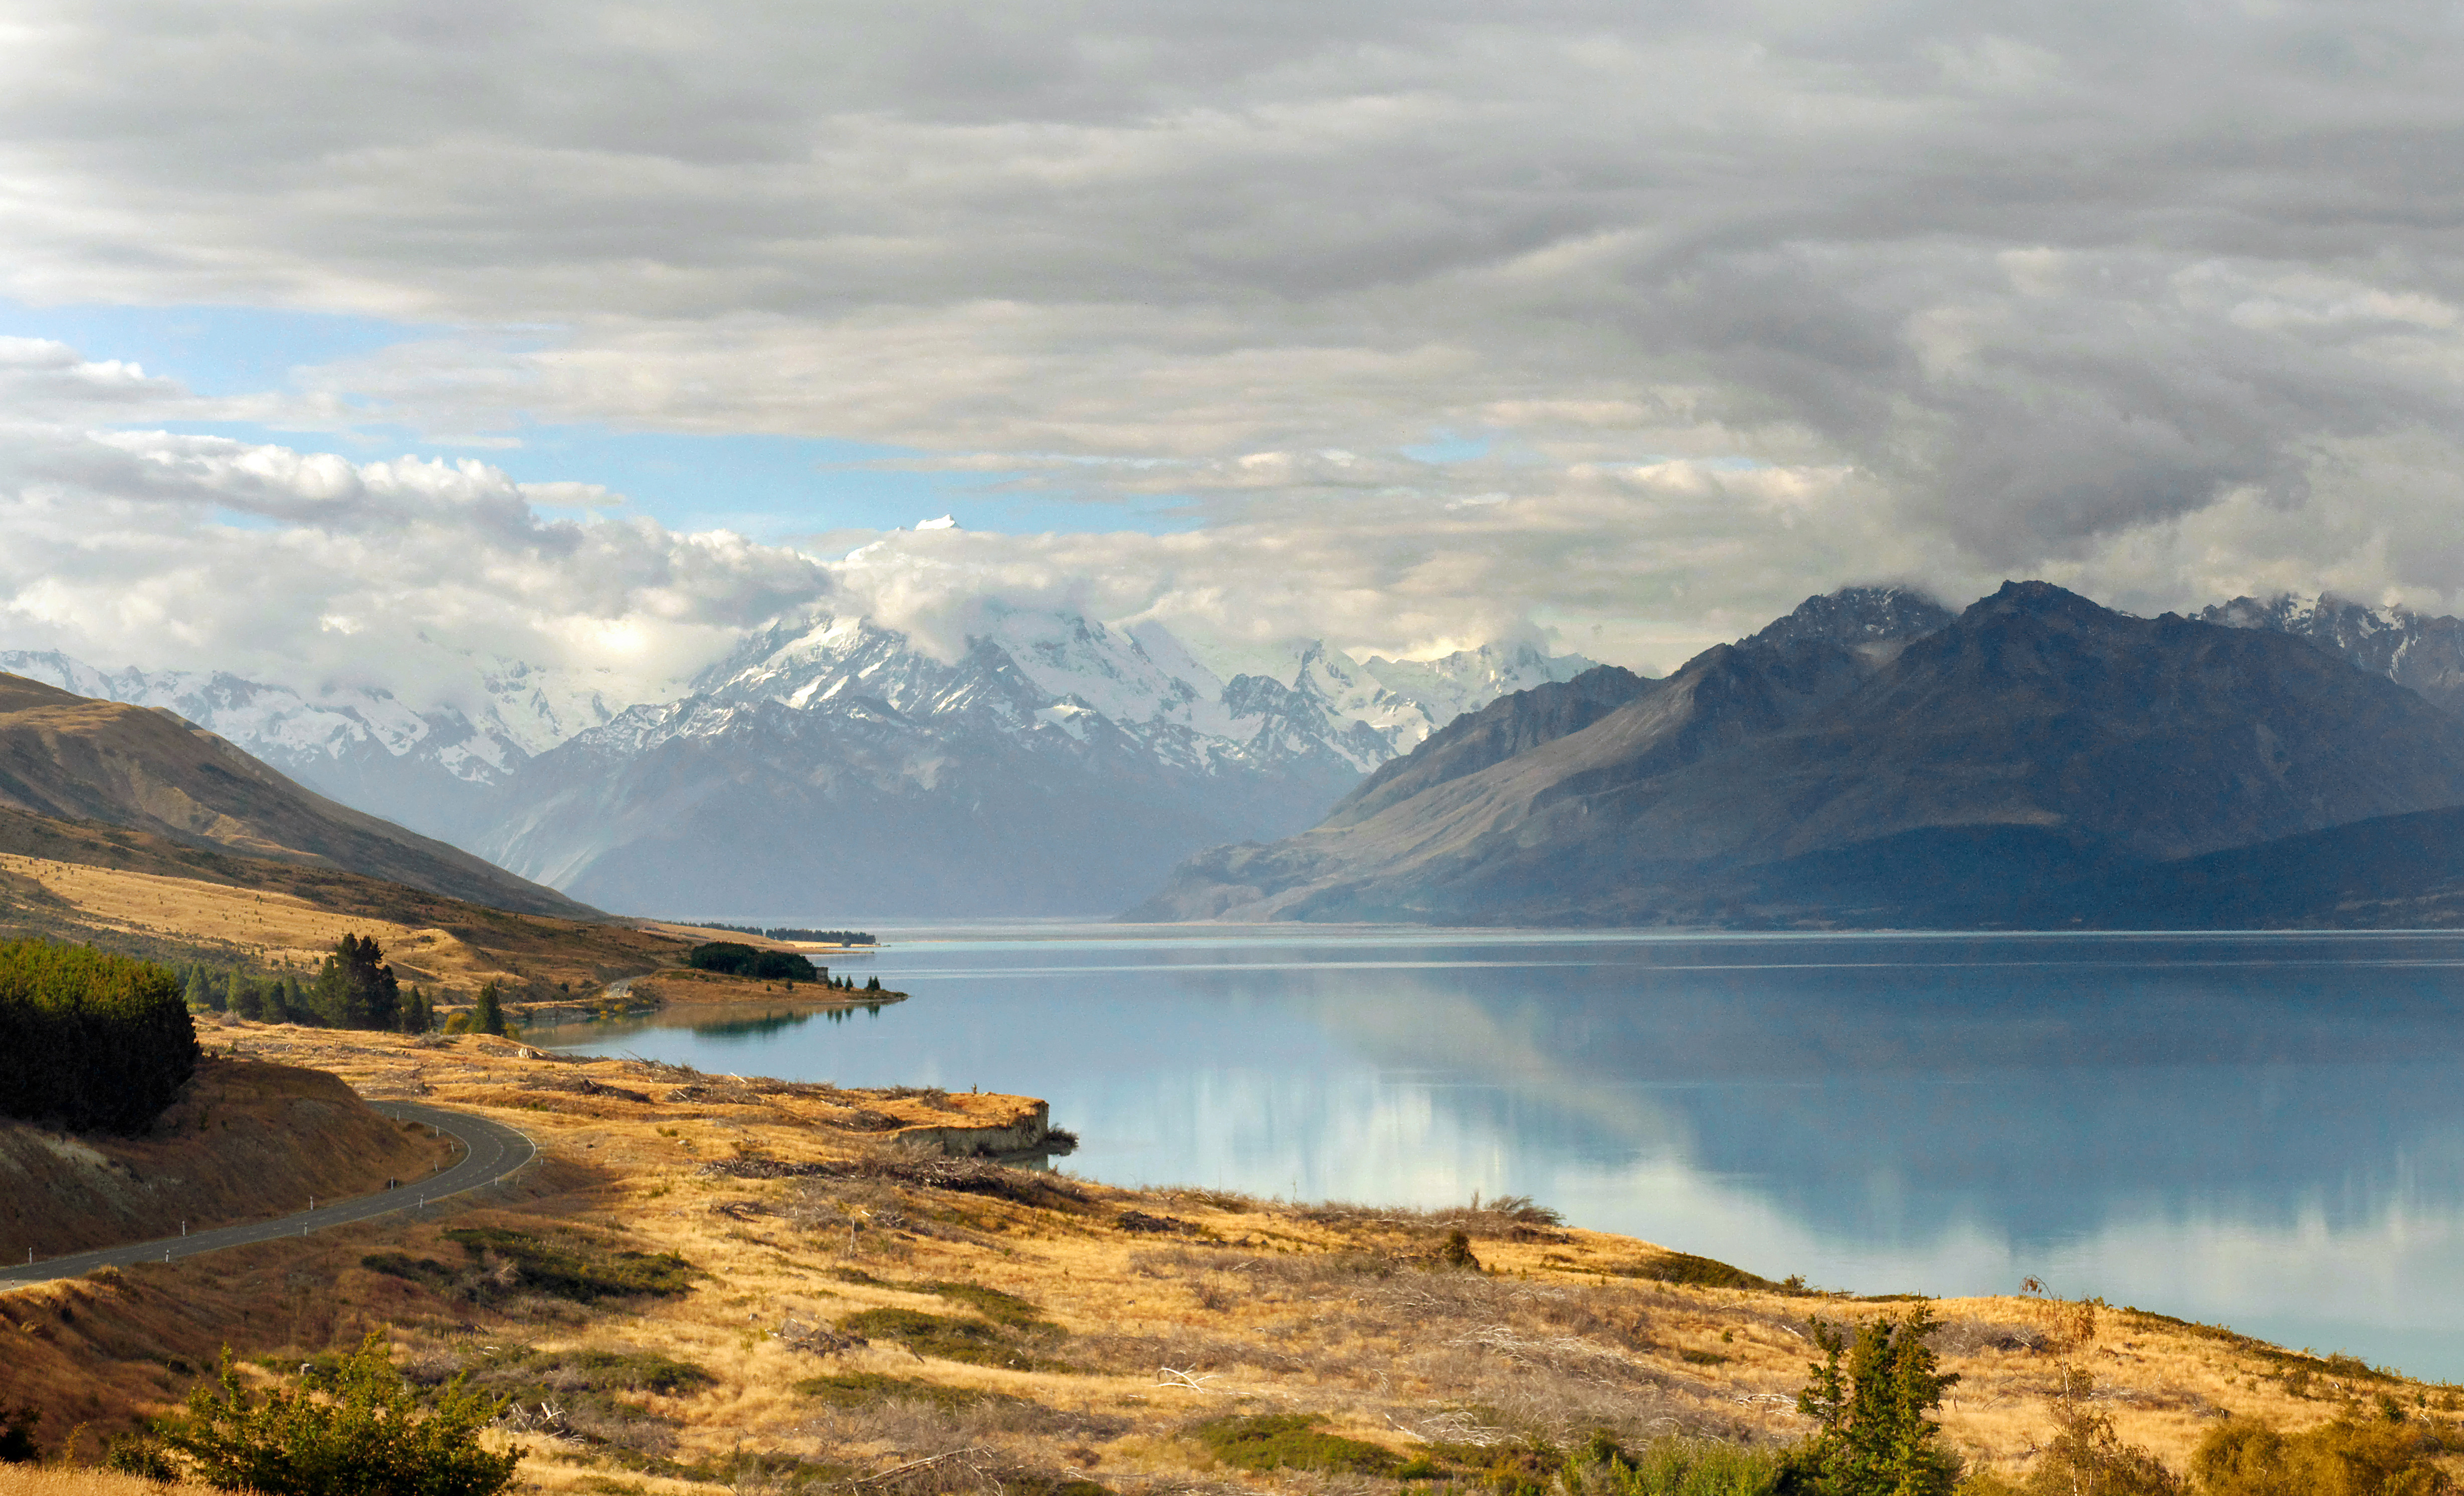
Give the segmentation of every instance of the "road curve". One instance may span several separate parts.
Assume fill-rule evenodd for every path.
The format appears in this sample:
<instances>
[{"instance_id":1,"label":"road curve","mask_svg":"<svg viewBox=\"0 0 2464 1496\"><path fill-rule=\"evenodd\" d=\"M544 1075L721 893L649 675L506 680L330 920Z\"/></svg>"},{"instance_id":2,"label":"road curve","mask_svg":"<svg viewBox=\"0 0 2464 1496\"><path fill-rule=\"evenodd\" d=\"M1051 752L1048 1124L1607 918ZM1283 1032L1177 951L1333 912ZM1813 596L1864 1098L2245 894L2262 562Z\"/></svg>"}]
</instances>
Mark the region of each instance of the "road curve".
<instances>
[{"instance_id":1,"label":"road curve","mask_svg":"<svg viewBox=\"0 0 2464 1496\"><path fill-rule=\"evenodd\" d=\"M0 1287L77 1276L102 1266L171 1261L233 1246L305 1235L315 1230L411 1210L508 1177L539 1155L536 1144L519 1131L473 1114L410 1103L386 1101L369 1103L374 1110L396 1118L430 1125L462 1144L462 1157L442 1171L379 1193L329 1202L289 1216L0 1267Z\"/></svg>"}]
</instances>

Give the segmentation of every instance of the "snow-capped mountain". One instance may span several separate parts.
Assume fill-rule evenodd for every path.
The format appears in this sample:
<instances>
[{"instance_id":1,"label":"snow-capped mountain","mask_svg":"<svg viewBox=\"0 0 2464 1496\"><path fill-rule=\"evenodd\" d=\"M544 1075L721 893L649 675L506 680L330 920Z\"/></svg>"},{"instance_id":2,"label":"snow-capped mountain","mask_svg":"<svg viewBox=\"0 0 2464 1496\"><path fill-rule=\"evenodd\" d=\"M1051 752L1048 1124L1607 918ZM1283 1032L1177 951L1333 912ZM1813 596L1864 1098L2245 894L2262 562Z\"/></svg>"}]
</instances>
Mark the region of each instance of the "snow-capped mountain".
<instances>
[{"instance_id":1,"label":"snow-capped mountain","mask_svg":"<svg viewBox=\"0 0 2464 1496\"><path fill-rule=\"evenodd\" d=\"M1314 644L1296 650L1289 682L1256 673L1221 679L1158 624L1118 628L1076 614L987 606L962 650L948 659L867 618L822 616L783 623L753 637L694 679L681 701L632 709L531 761L508 783L499 819L476 849L583 898L614 908L709 908L798 918L823 910L946 914L1101 913L1125 903L1181 856L1212 842L1281 836L1311 823L1368 770L1419 741L1452 702L1573 674L1589 662L1477 650L1420 666L1360 662ZM1390 669L1401 690L1377 682L1371 665Z\"/></svg>"},{"instance_id":2,"label":"snow-capped mountain","mask_svg":"<svg viewBox=\"0 0 2464 1496\"><path fill-rule=\"evenodd\" d=\"M2407 686L2437 707L2464 715L2464 622L2451 616L2425 616L2401 607L2379 609L2328 595L2306 596L2287 593L2266 601L2242 597L2202 610L2203 621L2231 627L2262 628L2301 638L2341 654L2361 669Z\"/></svg>"},{"instance_id":3,"label":"snow-capped mountain","mask_svg":"<svg viewBox=\"0 0 2464 1496\"><path fill-rule=\"evenodd\" d=\"M1359 660L1314 643L1293 649L1286 679L1260 672L1220 677L1158 623L1117 627L1073 614L987 605L955 658L865 618L822 616L784 622L754 635L665 698L617 708L584 677L507 661L473 662L457 704L415 705L382 688L302 690L221 673L99 670L59 652L0 654L0 667L83 693L168 710L221 735L322 794L451 841L604 907L638 912L720 911L798 918L836 910L897 913L1100 913L1127 901L1178 858L1208 843L1284 835L1310 823L1363 776L1470 706L1588 668L1588 660L1486 648L1426 662Z\"/></svg>"}]
</instances>

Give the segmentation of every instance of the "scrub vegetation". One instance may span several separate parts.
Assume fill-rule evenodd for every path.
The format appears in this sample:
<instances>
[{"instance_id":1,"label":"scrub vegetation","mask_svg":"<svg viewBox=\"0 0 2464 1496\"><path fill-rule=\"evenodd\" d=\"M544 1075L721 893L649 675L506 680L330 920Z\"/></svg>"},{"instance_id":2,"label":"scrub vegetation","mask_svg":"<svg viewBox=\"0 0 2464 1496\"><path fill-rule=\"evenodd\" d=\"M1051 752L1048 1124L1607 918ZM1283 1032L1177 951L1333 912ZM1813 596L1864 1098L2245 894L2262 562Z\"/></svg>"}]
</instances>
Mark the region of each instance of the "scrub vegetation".
<instances>
[{"instance_id":1,"label":"scrub vegetation","mask_svg":"<svg viewBox=\"0 0 2464 1496\"><path fill-rule=\"evenodd\" d=\"M194 1072L199 1053L196 1033L177 978L158 964L80 947L27 938L0 943L0 1115L58 1124L71 1130L131 1133L143 1131L167 1108Z\"/></svg>"}]
</instances>

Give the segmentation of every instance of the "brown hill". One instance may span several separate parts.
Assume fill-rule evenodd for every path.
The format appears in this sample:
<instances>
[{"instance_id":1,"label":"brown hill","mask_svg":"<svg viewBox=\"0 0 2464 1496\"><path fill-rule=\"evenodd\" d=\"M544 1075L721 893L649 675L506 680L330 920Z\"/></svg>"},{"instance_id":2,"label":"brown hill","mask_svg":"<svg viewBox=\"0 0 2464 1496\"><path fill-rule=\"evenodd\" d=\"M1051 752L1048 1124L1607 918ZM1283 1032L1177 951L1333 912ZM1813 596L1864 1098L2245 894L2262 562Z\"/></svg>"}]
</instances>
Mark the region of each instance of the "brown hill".
<instances>
[{"instance_id":1,"label":"brown hill","mask_svg":"<svg viewBox=\"0 0 2464 1496\"><path fill-rule=\"evenodd\" d=\"M0 934L84 941L146 958L263 971L314 968L343 933L376 937L404 980L423 983L451 1000L467 999L484 981L496 980L522 1001L551 1001L678 961L692 939L627 922L513 913L318 865L246 857L100 823L70 823L0 806Z\"/></svg>"},{"instance_id":2,"label":"brown hill","mask_svg":"<svg viewBox=\"0 0 2464 1496\"><path fill-rule=\"evenodd\" d=\"M313 794L217 737L165 712L87 698L14 675L0 673L0 803L54 820L99 822L254 858L332 868L507 911L587 918L597 912L466 852Z\"/></svg>"},{"instance_id":3,"label":"brown hill","mask_svg":"<svg viewBox=\"0 0 2464 1496\"><path fill-rule=\"evenodd\" d=\"M416 1179L449 1160L450 1147L423 1130L406 1127L372 1111L342 1080L323 1071L239 1059L209 1058L148 1133L136 1137L67 1136L28 1124L0 1120L0 1253L18 1261L176 1234L185 1220L192 1231L300 1210L313 1196L333 1199L381 1189L388 1177Z\"/></svg>"}]
</instances>

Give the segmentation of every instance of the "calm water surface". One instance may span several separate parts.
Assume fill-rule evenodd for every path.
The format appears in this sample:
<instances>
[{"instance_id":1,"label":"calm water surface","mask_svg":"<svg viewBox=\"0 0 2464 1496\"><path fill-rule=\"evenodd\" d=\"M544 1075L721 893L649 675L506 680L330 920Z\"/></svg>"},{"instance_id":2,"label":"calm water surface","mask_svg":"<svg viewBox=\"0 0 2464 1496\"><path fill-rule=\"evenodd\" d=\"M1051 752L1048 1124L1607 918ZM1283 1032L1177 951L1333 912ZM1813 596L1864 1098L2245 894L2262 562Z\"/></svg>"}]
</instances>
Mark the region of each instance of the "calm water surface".
<instances>
[{"instance_id":1,"label":"calm water surface","mask_svg":"<svg viewBox=\"0 0 2464 1496\"><path fill-rule=\"evenodd\" d=\"M890 948L833 966L914 995L881 1011L712 1028L605 1027L538 1037L585 1050L852 1085L936 1085L1041 1095L1084 1142L1067 1167L1110 1182L1211 1184L1269 1195L1439 1204L1501 1193L1531 1196L1587 1225L1855 1291L2008 1292L2033 1273L2065 1295L2096 1295L2445 1378L2464 1378L2464 936L2405 935L2069 936L1695 936L1367 931L1154 935L1103 926L880 931Z\"/></svg>"}]
</instances>

